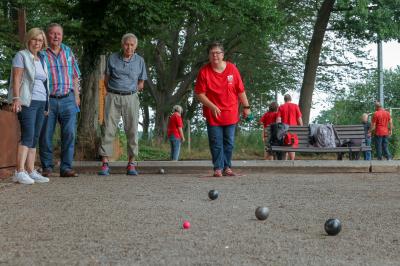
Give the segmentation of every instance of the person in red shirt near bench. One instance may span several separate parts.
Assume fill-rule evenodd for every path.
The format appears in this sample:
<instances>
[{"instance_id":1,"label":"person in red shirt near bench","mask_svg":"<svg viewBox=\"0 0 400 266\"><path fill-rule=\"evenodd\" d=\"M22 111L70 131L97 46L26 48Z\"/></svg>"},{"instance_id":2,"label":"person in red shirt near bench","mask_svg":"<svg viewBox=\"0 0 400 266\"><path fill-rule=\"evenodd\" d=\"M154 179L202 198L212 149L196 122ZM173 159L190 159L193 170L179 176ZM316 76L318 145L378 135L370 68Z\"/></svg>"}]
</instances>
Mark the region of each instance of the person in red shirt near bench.
<instances>
[{"instance_id":1,"label":"person in red shirt near bench","mask_svg":"<svg viewBox=\"0 0 400 266\"><path fill-rule=\"evenodd\" d=\"M278 108L278 110L276 122L279 123L284 123L290 126L303 126L302 115L298 105L291 102L292 100L291 96L289 94L285 94L287 95L284 95L284 99L285 103ZM295 158L295 152L290 152L286 154L286 158L287 160L287 155L289 154L290 160L294 160Z\"/></svg>"},{"instance_id":2,"label":"person in red shirt near bench","mask_svg":"<svg viewBox=\"0 0 400 266\"><path fill-rule=\"evenodd\" d=\"M214 170L214 177L231 176L236 175L231 169L231 161L234 144L234 139L235 127L239 120L239 103L243 104L243 117L246 118L251 114L250 108L240 73L234 64L224 60L224 49L222 44L218 42L214 42L209 45L207 50L209 62L201 68L196 79L195 92L197 98L203 105L203 114L207 122L207 129Z\"/></svg>"},{"instance_id":3,"label":"person in red shirt near bench","mask_svg":"<svg viewBox=\"0 0 400 266\"><path fill-rule=\"evenodd\" d=\"M392 158L388 148L388 139L392 134L393 127L393 123L389 112L382 108L380 102L375 102L375 108L376 112L373 115L371 124L371 128L369 133L375 131L375 140L376 144L377 156L378 160L382 160L382 149L385 156L387 160L391 160Z\"/></svg>"},{"instance_id":4,"label":"person in red shirt near bench","mask_svg":"<svg viewBox=\"0 0 400 266\"><path fill-rule=\"evenodd\" d=\"M270 124L275 123L277 116L278 105L276 102L272 102L269 106L269 110L261 117L260 122L262 124L263 124L262 138L265 146L264 151L264 159L267 160L273 160L273 155L269 152L267 151L269 147L269 137L267 132L266 129Z\"/></svg>"}]
</instances>

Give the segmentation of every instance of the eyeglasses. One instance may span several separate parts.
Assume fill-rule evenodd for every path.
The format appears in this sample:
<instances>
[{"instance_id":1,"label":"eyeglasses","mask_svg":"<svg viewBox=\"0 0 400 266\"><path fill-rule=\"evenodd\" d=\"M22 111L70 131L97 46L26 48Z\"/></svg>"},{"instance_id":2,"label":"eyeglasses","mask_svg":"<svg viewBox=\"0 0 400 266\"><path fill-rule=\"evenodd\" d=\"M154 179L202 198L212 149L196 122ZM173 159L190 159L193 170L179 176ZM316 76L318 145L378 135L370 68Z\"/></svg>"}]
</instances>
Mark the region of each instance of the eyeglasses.
<instances>
[{"instance_id":1,"label":"eyeglasses","mask_svg":"<svg viewBox=\"0 0 400 266\"><path fill-rule=\"evenodd\" d=\"M213 55L220 55L224 53L222 51L218 51L216 52L211 52L208 54Z\"/></svg>"},{"instance_id":2,"label":"eyeglasses","mask_svg":"<svg viewBox=\"0 0 400 266\"><path fill-rule=\"evenodd\" d=\"M38 43L42 43L45 41L42 39L32 38L31 41L40 42Z\"/></svg>"}]
</instances>

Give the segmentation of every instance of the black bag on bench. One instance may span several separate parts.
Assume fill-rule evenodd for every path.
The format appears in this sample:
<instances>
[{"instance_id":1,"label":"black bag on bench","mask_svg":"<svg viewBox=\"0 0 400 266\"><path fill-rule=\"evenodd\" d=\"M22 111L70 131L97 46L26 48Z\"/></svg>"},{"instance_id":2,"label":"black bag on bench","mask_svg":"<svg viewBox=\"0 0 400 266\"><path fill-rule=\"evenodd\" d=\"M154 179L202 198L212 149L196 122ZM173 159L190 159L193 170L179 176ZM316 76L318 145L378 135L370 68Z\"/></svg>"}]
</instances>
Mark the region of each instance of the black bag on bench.
<instances>
[{"instance_id":1,"label":"black bag on bench","mask_svg":"<svg viewBox=\"0 0 400 266\"><path fill-rule=\"evenodd\" d=\"M341 145L341 147L348 147L349 149L349 160L359 160L360 158L361 152L356 150L352 149L352 147L359 147L361 146L363 141L360 139L345 139ZM345 153L338 153L338 160L343 160L343 154Z\"/></svg>"},{"instance_id":2,"label":"black bag on bench","mask_svg":"<svg viewBox=\"0 0 400 266\"><path fill-rule=\"evenodd\" d=\"M275 123L270 125L270 138L269 142L271 146L283 146L284 144L284 139L286 135L289 128L290 127L286 124L282 123ZM282 160L283 158L283 152L275 152L275 155L278 160Z\"/></svg>"}]
</instances>

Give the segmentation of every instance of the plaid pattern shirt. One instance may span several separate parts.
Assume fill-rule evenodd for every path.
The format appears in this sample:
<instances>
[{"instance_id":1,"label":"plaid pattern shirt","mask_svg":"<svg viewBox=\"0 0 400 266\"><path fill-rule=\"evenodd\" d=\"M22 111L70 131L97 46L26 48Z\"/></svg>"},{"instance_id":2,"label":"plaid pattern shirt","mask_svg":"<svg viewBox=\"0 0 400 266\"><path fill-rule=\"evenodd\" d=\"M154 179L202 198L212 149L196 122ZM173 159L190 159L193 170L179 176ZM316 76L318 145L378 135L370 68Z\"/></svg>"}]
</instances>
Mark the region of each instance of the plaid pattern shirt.
<instances>
[{"instance_id":1,"label":"plaid pattern shirt","mask_svg":"<svg viewBox=\"0 0 400 266\"><path fill-rule=\"evenodd\" d=\"M41 52L47 64L49 76L48 80L49 84L50 95L60 96L65 95L74 90L73 79L79 79L81 74L78 65L78 63L72 51L67 45L61 44L61 50L56 56L50 48L46 50Z\"/></svg>"}]
</instances>

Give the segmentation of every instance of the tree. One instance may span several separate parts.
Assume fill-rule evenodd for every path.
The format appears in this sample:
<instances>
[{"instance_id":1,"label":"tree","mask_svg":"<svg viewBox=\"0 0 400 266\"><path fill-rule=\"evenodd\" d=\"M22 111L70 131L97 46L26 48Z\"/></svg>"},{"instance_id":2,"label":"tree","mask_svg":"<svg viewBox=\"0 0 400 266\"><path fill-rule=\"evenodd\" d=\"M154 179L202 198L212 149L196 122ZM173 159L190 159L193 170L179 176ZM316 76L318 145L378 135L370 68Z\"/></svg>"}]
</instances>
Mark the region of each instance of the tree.
<instances>
[{"instance_id":1,"label":"tree","mask_svg":"<svg viewBox=\"0 0 400 266\"><path fill-rule=\"evenodd\" d=\"M165 3L162 1L157 4L147 1L133 1L127 0L115 1L99 0L95 1L81 0L75 6L71 16L82 21L79 33L82 48L81 65L83 78L82 87L82 110L78 130L78 148L82 149L86 155L90 157L97 153L97 149L98 145L93 145L93 142L98 143L100 135L99 125L97 120L98 114L98 85L103 73L105 63L101 56L120 49L121 45L120 41L123 34L127 32L133 32L139 37L139 53L141 48L141 42L147 34L151 34L151 26L159 24L160 20L167 18L168 14L164 12ZM148 114L147 104L142 107L145 115ZM145 123L149 123L146 115Z\"/></svg>"},{"instance_id":2,"label":"tree","mask_svg":"<svg viewBox=\"0 0 400 266\"><path fill-rule=\"evenodd\" d=\"M6 81L9 79L11 67L11 59L15 52L20 46L18 39L17 30L17 19L16 8L11 1L3 1L0 6L0 59L4 63L0 64L0 95L5 98L5 95L8 88L6 82L1 82L2 81Z\"/></svg>"},{"instance_id":3,"label":"tree","mask_svg":"<svg viewBox=\"0 0 400 266\"><path fill-rule=\"evenodd\" d=\"M330 24L330 30L335 30L339 36L342 36L350 40L358 39L362 40L375 41L378 39L387 40L400 38L399 22L400 16L398 11L400 2L399 0L381 0L383 1L365 0L356 1L350 0L341 0L337 1L329 0L324 0L319 10L314 28L313 37L310 42L305 66L303 82L300 98L300 107L303 113L305 123L308 123L318 63L324 35ZM328 23L331 15L333 13L334 19Z\"/></svg>"},{"instance_id":4,"label":"tree","mask_svg":"<svg viewBox=\"0 0 400 266\"><path fill-rule=\"evenodd\" d=\"M299 105L303 115L303 120L305 124L308 124L309 120L312 98L316 76L317 69L323 41L328 23L335 1L336 0L324 0L318 12L316 21L313 32L312 38L309 45L305 66L303 82L301 89L300 96Z\"/></svg>"},{"instance_id":5,"label":"tree","mask_svg":"<svg viewBox=\"0 0 400 266\"><path fill-rule=\"evenodd\" d=\"M192 96L193 84L200 67L207 62L206 45L214 40L222 41L226 47L226 57L239 65L245 80L253 79L258 67L265 66L270 58L269 38L278 33L280 28L280 19L277 11L274 7L277 1L271 0L263 1L200 1L181 1L173 2L166 7L167 11L174 10L174 15L156 26L154 33L145 40L145 57L147 62L149 78L148 82L150 95L155 99L155 127L158 131L159 136L165 136L168 115L173 105L177 103L181 103ZM270 73L266 67L265 72Z\"/></svg>"}]
</instances>

